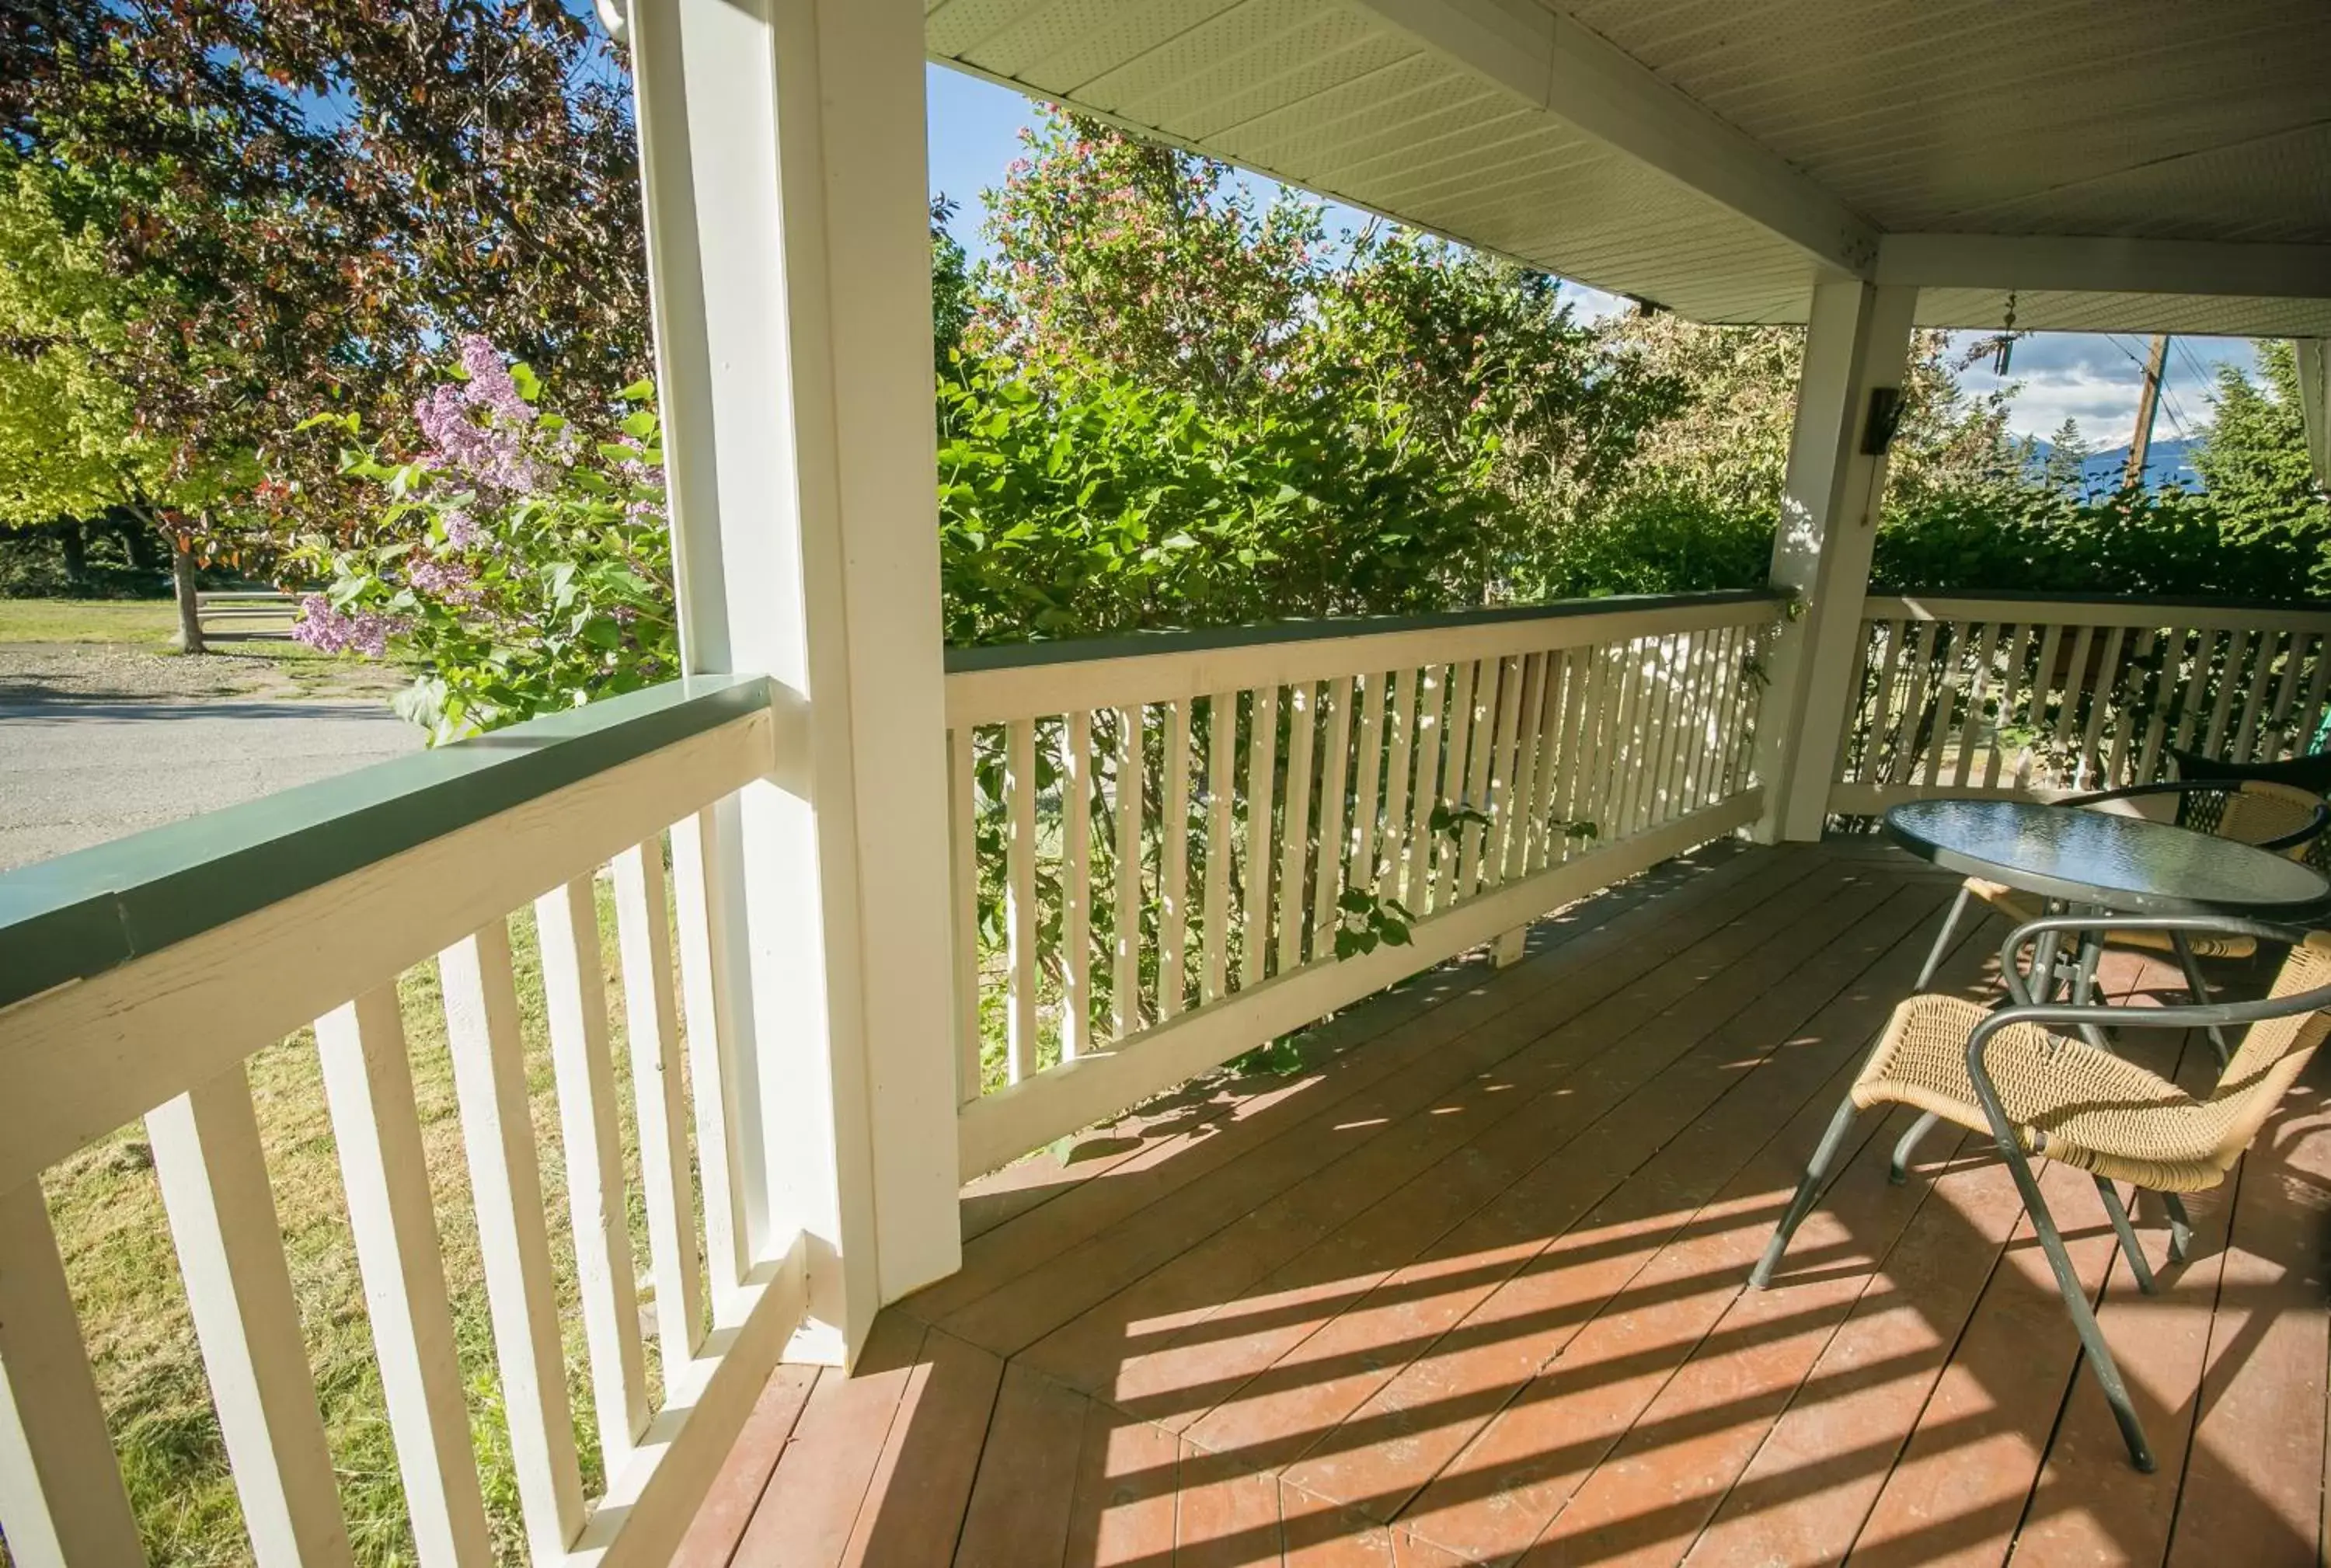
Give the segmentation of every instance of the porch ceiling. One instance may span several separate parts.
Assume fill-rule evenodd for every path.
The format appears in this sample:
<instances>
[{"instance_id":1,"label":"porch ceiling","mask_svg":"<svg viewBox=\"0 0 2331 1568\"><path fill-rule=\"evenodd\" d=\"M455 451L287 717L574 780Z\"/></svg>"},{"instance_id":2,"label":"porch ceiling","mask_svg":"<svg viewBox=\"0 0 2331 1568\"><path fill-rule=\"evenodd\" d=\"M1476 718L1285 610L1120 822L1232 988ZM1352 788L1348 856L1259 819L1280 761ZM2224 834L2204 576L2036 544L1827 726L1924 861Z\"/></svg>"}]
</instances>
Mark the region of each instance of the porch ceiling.
<instances>
[{"instance_id":1,"label":"porch ceiling","mask_svg":"<svg viewBox=\"0 0 2331 1568\"><path fill-rule=\"evenodd\" d=\"M1815 279L1850 273L1921 286L1920 321L1932 325L1994 325L2012 288L2022 328L2331 336L2331 29L2315 0L2228 0L2208 6L2101 6L2089 0L2040 0L2017 7L1920 0L1567 0L1562 10L1511 0L928 0L930 56L1270 176L1582 280L1713 321L1802 322ZM1975 246L1929 239L1982 235Z\"/></svg>"}]
</instances>

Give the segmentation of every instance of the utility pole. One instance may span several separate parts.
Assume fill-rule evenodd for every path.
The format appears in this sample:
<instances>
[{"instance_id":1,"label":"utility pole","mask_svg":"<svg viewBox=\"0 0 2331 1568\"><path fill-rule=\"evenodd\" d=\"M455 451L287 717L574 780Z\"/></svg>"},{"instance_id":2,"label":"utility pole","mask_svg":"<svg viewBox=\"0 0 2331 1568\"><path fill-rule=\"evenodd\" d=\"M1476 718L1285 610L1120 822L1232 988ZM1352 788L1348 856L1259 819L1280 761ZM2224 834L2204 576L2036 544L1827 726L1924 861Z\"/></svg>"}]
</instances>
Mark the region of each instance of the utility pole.
<instances>
[{"instance_id":1,"label":"utility pole","mask_svg":"<svg viewBox=\"0 0 2331 1568\"><path fill-rule=\"evenodd\" d=\"M2153 339L2145 375L2123 488L2143 484L2170 338L2168 334L2156 334Z\"/></svg>"}]
</instances>

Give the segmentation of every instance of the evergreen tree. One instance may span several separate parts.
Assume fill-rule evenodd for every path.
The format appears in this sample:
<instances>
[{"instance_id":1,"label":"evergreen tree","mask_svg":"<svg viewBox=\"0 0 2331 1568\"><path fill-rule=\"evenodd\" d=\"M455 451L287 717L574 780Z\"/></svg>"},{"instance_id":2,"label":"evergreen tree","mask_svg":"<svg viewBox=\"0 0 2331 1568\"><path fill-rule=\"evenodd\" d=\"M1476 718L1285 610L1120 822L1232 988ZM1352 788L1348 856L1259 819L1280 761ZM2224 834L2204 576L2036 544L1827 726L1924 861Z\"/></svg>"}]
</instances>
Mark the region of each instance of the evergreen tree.
<instances>
[{"instance_id":1,"label":"evergreen tree","mask_svg":"<svg viewBox=\"0 0 2331 1568\"><path fill-rule=\"evenodd\" d=\"M2315 478L2306 444L2295 354L2288 340L2263 340L2259 347L2262 385L2234 364L2221 364L2212 397L2213 420L2190 457L2231 537L2250 539L2270 530L2286 529L2315 540L2331 540L2331 508ZM2317 572L2318 584L2331 585L2331 562Z\"/></svg>"},{"instance_id":2,"label":"evergreen tree","mask_svg":"<svg viewBox=\"0 0 2331 1568\"><path fill-rule=\"evenodd\" d=\"M2074 418L2068 415L2050 438L2041 470L2046 481L2060 489L2081 495L2086 491L2086 462L2093 450Z\"/></svg>"}]
</instances>

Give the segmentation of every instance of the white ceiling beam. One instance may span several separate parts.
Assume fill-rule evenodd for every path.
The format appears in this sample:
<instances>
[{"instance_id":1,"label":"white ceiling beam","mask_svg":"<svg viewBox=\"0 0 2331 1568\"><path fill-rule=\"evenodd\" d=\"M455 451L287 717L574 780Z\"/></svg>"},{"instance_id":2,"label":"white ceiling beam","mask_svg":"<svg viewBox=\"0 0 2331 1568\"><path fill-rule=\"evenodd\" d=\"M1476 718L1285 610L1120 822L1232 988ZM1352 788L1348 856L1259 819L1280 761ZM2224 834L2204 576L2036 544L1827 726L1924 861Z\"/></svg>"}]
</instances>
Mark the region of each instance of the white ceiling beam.
<instances>
[{"instance_id":1,"label":"white ceiling beam","mask_svg":"<svg viewBox=\"0 0 2331 1568\"><path fill-rule=\"evenodd\" d=\"M2061 236L2004 236L1973 234L1888 233L1880 240L1876 281L1932 289L1983 289L2331 299L2331 246Z\"/></svg>"},{"instance_id":2,"label":"white ceiling beam","mask_svg":"<svg viewBox=\"0 0 2331 1568\"><path fill-rule=\"evenodd\" d=\"M1346 0L1358 9L1537 108L1793 244L1825 271L1869 278L1879 250L1876 228L1814 181L1576 21L1523 0Z\"/></svg>"}]
</instances>

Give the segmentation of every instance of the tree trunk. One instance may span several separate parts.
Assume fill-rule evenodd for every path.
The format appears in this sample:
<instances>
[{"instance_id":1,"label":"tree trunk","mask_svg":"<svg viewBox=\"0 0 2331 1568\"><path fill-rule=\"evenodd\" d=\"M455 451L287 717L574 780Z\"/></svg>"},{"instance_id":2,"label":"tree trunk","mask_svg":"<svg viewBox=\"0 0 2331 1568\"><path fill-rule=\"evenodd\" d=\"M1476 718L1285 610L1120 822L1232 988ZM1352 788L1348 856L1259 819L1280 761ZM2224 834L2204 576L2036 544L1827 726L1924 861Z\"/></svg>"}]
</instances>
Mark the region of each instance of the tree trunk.
<instances>
[{"instance_id":1,"label":"tree trunk","mask_svg":"<svg viewBox=\"0 0 2331 1568\"><path fill-rule=\"evenodd\" d=\"M150 525L141 518L120 525L118 529L126 555L134 569L141 572L160 570L164 564L157 544L157 537Z\"/></svg>"},{"instance_id":2,"label":"tree trunk","mask_svg":"<svg viewBox=\"0 0 2331 1568\"><path fill-rule=\"evenodd\" d=\"M174 539L172 545L172 575L179 626L173 643L188 655L206 652L200 619L196 593L195 559L191 550L185 543Z\"/></svg>"},{"instance_id":3,"label":"tree trunk","mask_svg":"<svg viewBox=\"0 0 2331 1568\"><path fill-rule=\"evenodd\" d=\"M86 540L82 526L78 521L60 524L58 535L62 548L63 570L69 587L75 591L85 591L87 584L87 559Z\"/></svg>"}]
</instances>

